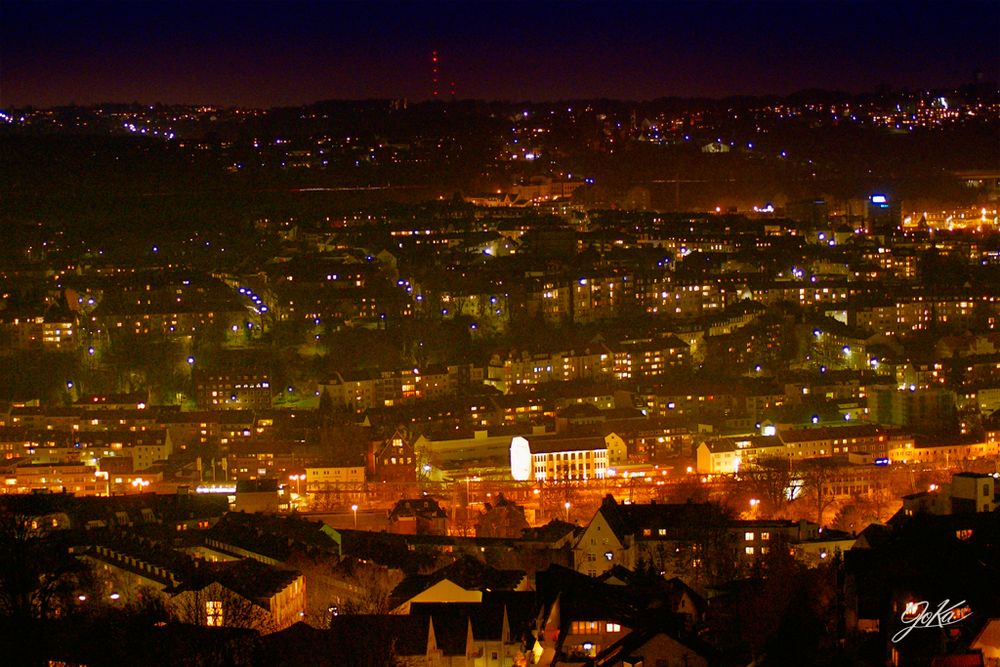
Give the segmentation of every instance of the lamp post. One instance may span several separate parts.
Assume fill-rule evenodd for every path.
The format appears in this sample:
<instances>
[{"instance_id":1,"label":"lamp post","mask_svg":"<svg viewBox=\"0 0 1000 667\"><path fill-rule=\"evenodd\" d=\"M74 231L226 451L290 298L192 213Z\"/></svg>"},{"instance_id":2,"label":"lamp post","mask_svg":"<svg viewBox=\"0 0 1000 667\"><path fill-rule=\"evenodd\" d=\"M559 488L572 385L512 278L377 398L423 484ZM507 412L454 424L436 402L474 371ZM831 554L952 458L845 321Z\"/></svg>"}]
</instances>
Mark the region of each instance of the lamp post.
<instances>
[{"instance_id":1,"label":"lamp post","mask_svg":"<svg viewBox=\"0 0 1000 667\"><path fill-rule=\"evenodd\" d=\"M565 501L563 507L564 505L565 513L565 519L568 524L569 521L569 512L571 505L570 501Z\"/></svg>"},{"instance_id":2,"label":"lamp post","mask_svg":"<svg viewBox=\"0 0 1000 667\"><path fill-rule=\"evenodd\" d=\"M352 504L351 509L353 513L354 529L357 530L358 526L358 521L357 517L358 505L356 504Z\"/></svg>"},{"instance_id":3,"label":"lamp post","mask_svg":"<svg viewBox=\"0 0 1000 667\"><path fill-rule=\"evenodd\" d=\"M465 481L466 485L466 501L465 506L466 512L465 521L465 525L463 529L463 534L467 534L470 521L470 477L467 476Z\"/></svg>"}]
</instances>

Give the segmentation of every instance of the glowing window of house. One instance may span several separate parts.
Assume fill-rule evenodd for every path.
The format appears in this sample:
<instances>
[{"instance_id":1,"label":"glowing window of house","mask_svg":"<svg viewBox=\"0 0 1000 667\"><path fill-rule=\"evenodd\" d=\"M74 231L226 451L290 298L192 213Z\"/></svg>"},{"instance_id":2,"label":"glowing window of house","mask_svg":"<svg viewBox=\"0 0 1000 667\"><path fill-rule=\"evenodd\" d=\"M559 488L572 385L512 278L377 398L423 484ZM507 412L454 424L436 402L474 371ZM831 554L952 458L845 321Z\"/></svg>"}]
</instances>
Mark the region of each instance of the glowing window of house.
<instances>
[{"instance_id":1,"label":"glowing window of house","mask_svg":"<svg viewBox=\"0 0 1000 667\"><path fill-rule=\"evenodd\" d=\"M659 528L658 531L658 535L663 536L665 536L667 531L666 530L665 528Z\"/></svg>"},{"instance_id":2,"label":"glowing window of house","mask_svg":"<svg viewBox=\"0 0 1000 667\"><path fill-rule=\"evenodd\" d=\"M753 541L755 536L754 532L745 532L745 541Z\"/></svg>"},{"instance_id":3,"label":"glowing window of house","mask_svg":"<svg viewBox=\"0 0 1000 667\"><path fill-rule=\"evenodd\" d=\"M206 602L206 625L209 626L219 627L223 626L223 606L222 601L211 600Z\"/></svg>"},{"instance_id":4,"label":"glowing window of house","mask_svg":"<svg viewBox=\"0 0 1000 667\"><path fill-rule=\"evenodd\" d=\"M646 528L647 529L643 529L643 536L644 536L648 537L652 535L652 529Z\"/></svg>"},{"instance_id":5,"label":"glowing window of house","mask_svg":"<svg viewBox=\"0 0 1000 667\"><path fill-rule=\"evenodd\" d=\"M605 631L608 633L617 633L621 631L621 626L617 623L612 623L608 622L610 623L606 623Z\"/></svg>"},{"instance_id":6,"label":"glowing window of house","mask_svg":"<svg viewBox=\"0 0 1000 667\"><path fill-rule=\"evenodd\" d=\"M748 547L745 547L745 553L748 555L753 555L754 553L754 547L750 546L746 546Z\"/></svg>"},{"instance_id":7,"label":"glowing window of house","mask_svg":"<svg viewBox=\"0 0 1000 667\"><path fill-rule=\"evenodd\" d=\"M770 533L768 532L762 532L760 536L761 540L769 540L770 538Z\"/></svg>"}]
</instances>

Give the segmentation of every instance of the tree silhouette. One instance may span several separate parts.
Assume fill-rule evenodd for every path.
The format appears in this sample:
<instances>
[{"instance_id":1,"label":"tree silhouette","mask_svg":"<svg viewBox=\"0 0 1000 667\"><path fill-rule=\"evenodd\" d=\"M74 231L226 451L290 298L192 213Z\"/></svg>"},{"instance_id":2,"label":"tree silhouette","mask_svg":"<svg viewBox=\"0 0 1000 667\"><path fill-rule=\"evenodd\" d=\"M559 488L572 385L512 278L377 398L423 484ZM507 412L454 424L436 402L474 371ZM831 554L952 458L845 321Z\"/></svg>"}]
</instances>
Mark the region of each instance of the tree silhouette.
<instances>
[{"instance_id":1,"label":"tree silhouette","mask_svg":"<svg viewBox=\"0 0 1000 667\"><path fill-rule=\"evenodd\" d=\"M752 464L741 469L740 476L746 480L752 492L764 502L768 513L780 513L784 508L788 500L787 492L790 485L792 476L790 464L787 459L775 457L760 458Z\"/></svg>"},{"instance_id":2,"label":"tree silhouette","mask_svg":"<svg viewBox=\"0 0 1000 667\"><path fill-rule=\"evenodd\" d=\"M47 619L71 607L74 594L81 586L89 571L87 567L77 560L59 540L46 540L39 532L36 522L25 514L3 510L0 514L0 613L21 624L34 619Z\"/></svg>"},{"instance_id":3,"label":"tree silhouette","mask_svg":"<svg viewBox=\"0 0 1000 667\"><path fill-rule=\"evenodd\" d=\"M837 469L837 464L828 459L822 458L804 460L800 467L799 475L801 478L806 496L811 499L815 507L817 524L823 526L823 515L826 509L832 504L834 499L833 495L827 492L827 488Z\"/></svg>"}]
</instances>

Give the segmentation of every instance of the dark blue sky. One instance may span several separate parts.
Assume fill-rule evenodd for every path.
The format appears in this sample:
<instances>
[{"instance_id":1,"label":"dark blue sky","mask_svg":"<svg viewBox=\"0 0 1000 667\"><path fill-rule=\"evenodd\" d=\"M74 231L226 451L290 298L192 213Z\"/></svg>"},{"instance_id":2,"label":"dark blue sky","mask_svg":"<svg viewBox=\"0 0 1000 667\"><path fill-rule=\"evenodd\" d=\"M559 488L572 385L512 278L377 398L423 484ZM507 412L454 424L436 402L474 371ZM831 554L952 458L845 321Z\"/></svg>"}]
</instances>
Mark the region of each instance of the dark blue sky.
<instances>
[{"instance_id":1,"label":"dark blue sky","mask_svg":"<svg viewBox=\"0 0 1000 667\"><path fill-rule=\"evenodd\" d=\"M600 96L635 99L675 96L787 93L814 87L864 92L885 83L894 87L938 87L969 82L977 68L996 81L1000 59L1000 2L665 2L351 2L61 2L2 0L0 14L0 106L90 103L103 101L192 102L270 106L337 98L402 97L421 100L431 95L430 51L441 52L443 78L456 81L459 98L544 100Z\"/></svg>"}]
</instances>

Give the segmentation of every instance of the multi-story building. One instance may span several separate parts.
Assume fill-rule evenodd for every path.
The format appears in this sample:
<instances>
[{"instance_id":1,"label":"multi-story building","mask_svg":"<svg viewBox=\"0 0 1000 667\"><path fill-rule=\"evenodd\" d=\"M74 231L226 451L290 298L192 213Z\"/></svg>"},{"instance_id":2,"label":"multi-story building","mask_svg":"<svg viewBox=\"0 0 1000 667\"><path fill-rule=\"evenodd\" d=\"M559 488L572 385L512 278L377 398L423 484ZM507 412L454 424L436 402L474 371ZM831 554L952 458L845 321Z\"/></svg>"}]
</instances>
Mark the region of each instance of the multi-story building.
<instances>
[{"instance_id":1,"label":"multi-story building","mask_svg":"<svg viewBox=\"0 0 1000 667\"><path fill-rule=\"evenodd\" d=\"M933 438L915 442L911 440L897 443L888 452L889 459L895 463L921 463L939 465L947 467L971 460L986 458L996 458L1000 453L1000 443L994 440L972 437L964 437L960 439L948 438L944 443Z\"/></svg>"},{"instance_id":2,"label":"multi-story building","mask_svg":"<svg viewBox=\"0 0 1000 667\"><path fill-rule=\"evenodd\" d=\"M650 564L668 577L684 573L689 574L707 566L706 558L716 558L734 563L739 571L751 568L779 539L786 547L806 544L819 538L819 526L806 521L772 520L741 521L728 519L709 503L657 504L621 504L609 495L573 545L574 570L592 576L599 576L619 565L634 571L640 562ZM838 543L832 543L828 548L833 549Z\"/></svg>"},{"instance_id":3,"label":"multi-story building","mask_svg":"<svg viewBox=\"0 0 1000 667\"><path fill-rule=\"evenodd\" d=\"M366 466L330 466L309 466L305 468L306 482L306 493L313 493L340 490L353 490L357 491L362 489L366 480Z\"/></svg>"},{"instance_id":4,"label":"multi-story building","mask_svg":"<svg viewBox=\"0 0 1000 667\"><path fill-rule=\"evenodd\" d=\"M79 463L27 463L13 466L4 474L3 493L26 494L41 492L56 493L72 493L78 495L106 495L106 481L98 479L96 467Z\"/></svg>"},{"instance_id":5,"label":"multi-story building","mask_svg":"<svg viewBox=\"0 0 1000 667\"><path fill-rule=\"evenodd\" d=\"M662 338L630 341L624 341L620 344L611 346L613 363L612 374L616 379L622 380L663 375L669 370L686 367L689 362L688 345L675 336L667 336Z\"/></svg>"},{"instance_id":6,"label":"multi-story building","mask_svg":"<svg viewBox=\"0 0 1000 667\"><path fill-rule=\"evenodd\" d=\"M479 382L482 378L481 369L468 364L453 364L445 366L431 366L424 369L406 368L376 371L371 370L335 373L331 379L320 385L320 390L328 395L334 406L359 412L375 408L391 407L423 399L439 399L453 395L462 387Z\"/></svg>"},{"instance_id":7,"label":"multi-story building","mask_svg":"<svg viewBox=\"0 0 1000 667\"><path fill-rule=\"evenodd\" d=\"M900 432L886 430L869 424L805 429L784 429L771 436L729 437L705 441L698 446L696 454L698 472L705 474L737 474L739 470L760 460L773 458L788 459L793 461L840 456L862 455L871 460L892 457L891 452L898 449L909 450L913 448L913 437Z\"/></svg>"},{"instance_id":8,"label":"multi-story building","mask_svg":"<svg viewBox=\"0 0 1000 667\"><path fill-rule=\"evenodd\" d=\"M506 354L494 354L487 368L486 383L506 392L519 385L532 385L546 382L596 379L610 374L613 366L612 354L604 345L594 345L581 349L573 349L536 353L513 350Z\"/></svg>"},{"instance_id":9,"label":"multi-story building","mask_svg":"<svg viewBox=\"0 0 1000 667\"><path fill-rule=\"evenodd\" d=\"M271 372L269 366L255 357L252 353L233 355L225 355L215 363L208 367L196 366L193 374L195 385L195 393L199 408L215 410L257 410L270 408L272 392L271 383Z\"/></svg>"},{"instance_id":10,"label":"multi-story building","mask_svg":"<svg viewBox=\"0 0 1000 667\"><path fill-rule=\"evenodd\" d=\"M371 442L371 458L370 462L373 479L380 482L395 483L408 483L416 481L417 459L413 444L405 433L396 430L387 438Z\"/></svg>"},{"instance_id":11,"label":"multi-story building","mask_svg":"<svg viewBox=\"0 0 1000 667\"><path fill-rule=\"evenodd\" d=\"M606 475L610 460L625 462L627 458L624 443L610 439L615 452L609 451L609 440L598 436L570 438L559 436L516 436L511 440L510 449L511 472L514 479L520 481L531 480L539 482L581 482L603 479Z\"/></svg>"},{"instance_id":12,"label":"multi-story building","mask_svg":"<svg viewBox=\"0 0 1000 667\"><path fill-rule=\"evenodd\" d=\"M75 316L68 314L54 315L18 316L0 319L0 330L16 350L36 350L50 352L61 352L75 350L80 340Z\"/></svg>"},{"instance_id":13,"label":"multi-story building","mask_svg":"<svg viewBox=\"0 0 1000 667\"><path fill-rule=\"evenodd\" d=\"M640 562L649 562L669 576L674 576L683 550L685 559L691 557L698 527L712 524L715 510L710 504L689 503L681 504L619 504L609 495L579 537L573 547L575 570L593 576L598 576L618 565L635 571Z\"/></svg>"},{"instance_id":14,"label":"multi-story building","mask_svg":"<svg viewBox=\"0 0 1000 667\"><path fill-rule=\"evenodd\" d=\"M625 444L629 463L650 463L681 455L690 454L693 437L685 421L677 418L663 417L655 417L640 420L616 420L604 422L603 427L604 432L616 434Z\"/></svg>"}]
</instances>

